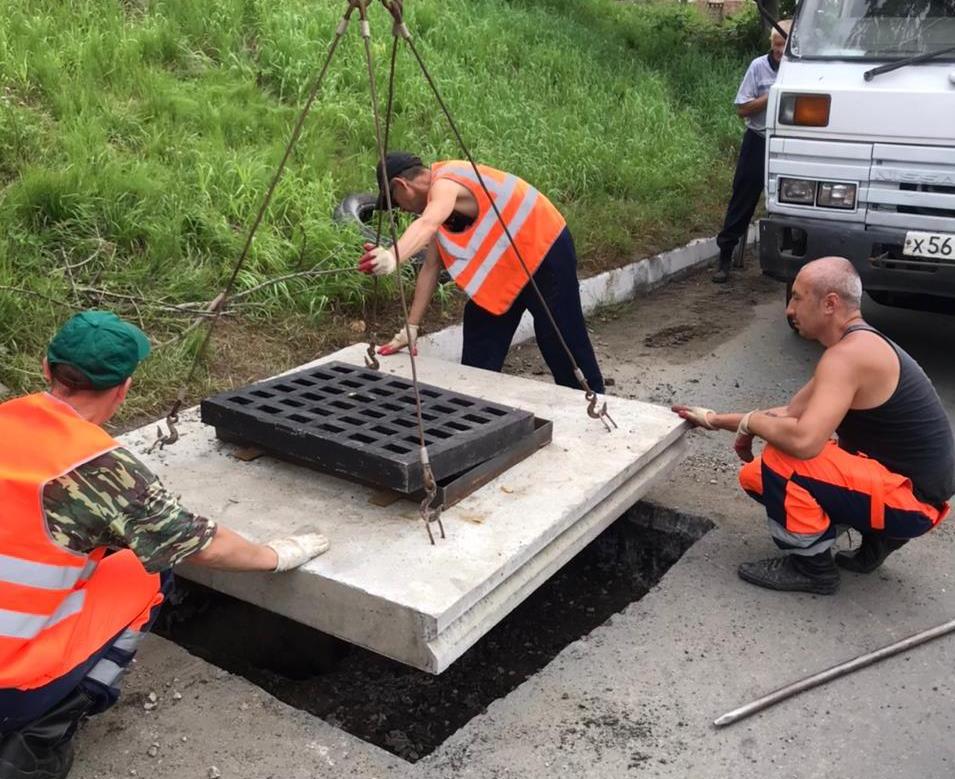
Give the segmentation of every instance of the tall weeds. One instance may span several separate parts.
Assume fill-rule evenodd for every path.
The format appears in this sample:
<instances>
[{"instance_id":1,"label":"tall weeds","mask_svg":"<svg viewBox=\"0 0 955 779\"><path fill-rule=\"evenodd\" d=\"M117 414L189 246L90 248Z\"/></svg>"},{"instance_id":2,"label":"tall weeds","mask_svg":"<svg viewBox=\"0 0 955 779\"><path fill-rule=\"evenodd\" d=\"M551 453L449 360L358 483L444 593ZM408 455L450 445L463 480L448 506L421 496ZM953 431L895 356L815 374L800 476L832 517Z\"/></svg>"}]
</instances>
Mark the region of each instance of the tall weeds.
<instances>
[{"instance_id":1,"label":"tall weeds","mask_svg":"<svg viewBox=\"0 0 955 779\"><path fill-rule=\"evenodd\" d=\"M177 304L209 301L224 283L346 3L329 0L0 0L0 372L0 380L17 389L33 387L42 346L73 305L109 305L119 298L97 297L96 289ZM680 10L599 0L472 0L466 3L416 0L406 3L409 26L476 158L526 177L556 201L568 217L584 257L628 256L634 246L673 243L702 226L699 214L723 199L732 151L739 129L729 105L748 56L746 42L721 40L711 27ZM344 193L373 188L374 140L362 51L354 24L346 37L239 280L241 290L278 275L315 266L350 267L358 254L358 234L331 223L330 212ZM391 144L433 159L461 156L408 52L401 51ZM291 315L309 317L317 328L331 301L356 307L369 290L366 278L345 273L263 287L245 315L275 320ZM191 355L187 338L156 357L144 375L147 386L174 383ZM389 19L375 5L371 22L382 94L391 42ZM161 342L189 321L148 307L142 321Z\"/></svg>"}]
</instances>

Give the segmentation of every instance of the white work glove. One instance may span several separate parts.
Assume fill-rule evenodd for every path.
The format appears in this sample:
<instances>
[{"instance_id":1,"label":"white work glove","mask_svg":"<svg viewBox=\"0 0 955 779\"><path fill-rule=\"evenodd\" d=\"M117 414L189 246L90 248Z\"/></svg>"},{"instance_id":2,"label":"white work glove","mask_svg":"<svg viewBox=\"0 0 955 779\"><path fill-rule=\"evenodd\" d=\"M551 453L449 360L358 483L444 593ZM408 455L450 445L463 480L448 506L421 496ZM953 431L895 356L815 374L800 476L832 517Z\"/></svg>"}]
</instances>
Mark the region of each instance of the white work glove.
<instances>
[{"instance_id":1,"label":"white work glove","mask_svg":"<svg viewBox=\"0 0 955 779\"><path fill-rule=\"evenodd\" d=\"M695 427L702 427L709 430L715 429L710 421L710 416L717 414L714 410L703 407L693 407L682 405L674 405L670 409Z\"/></svg>"},{"instance_id":2,"label":"white work glove","mask_svg":"<svg viewBox=\"0 0 955 779\"><path fill-rule=\"evenodd\" d=\"M406 328L402 327L393 337L389 342L379 347L378 353L385 356L394 354L408 346L408 340ZM417 355L416 343L418 335L419 325L409 324L407 327L411 334L411 345L413 354Z\"/></svg>"},{"instance_id":3,"label":"white work glove","mask_svg":"<svg viewBox=\"0 0 955 779\"><path fill-rule=\"evenodd\" d=\"M365 254L360 258L358 268L360 272L376 276L388 275L394 272L397 266L396 256L391 249L367 243L364 244Z\"/></svg>"},{"instance_id":4,"label":"white work glove","mask_svg":"<svg viewBox=\"0 0 955 779\"><path fill-rule=\"evenodd\" d=\"M281 572L296 568L327 551L329 547L329 541L325 536L317 533L307 533L282 538L271 541L266 544L277 554L278 561L274 571Z\"/></svg>"}]
</instances>

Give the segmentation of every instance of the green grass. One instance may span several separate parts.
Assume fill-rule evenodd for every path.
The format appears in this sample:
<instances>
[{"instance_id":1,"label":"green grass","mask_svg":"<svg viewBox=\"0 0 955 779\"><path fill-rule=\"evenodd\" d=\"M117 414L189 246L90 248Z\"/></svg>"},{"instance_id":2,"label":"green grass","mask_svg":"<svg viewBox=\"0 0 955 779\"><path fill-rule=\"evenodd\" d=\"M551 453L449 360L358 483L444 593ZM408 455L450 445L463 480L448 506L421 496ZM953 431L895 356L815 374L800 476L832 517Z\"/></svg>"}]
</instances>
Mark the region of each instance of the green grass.
<instances>
[{"instance_id":1,"label":"green grass","mask_svg":"<svg viewBox=\"0 0 955 779\"><path fill-rule=\"evenodd\" d=\"M157 342L169 341L192 319L156 305L208 302L226 279L346 3L332 0L0 0L0 374L0 380L18 390L36 388L43 345L72 306L114 307L143 322ZM704 24L684 8L626 4L611 0L409 0L408 25L477 159L522 175L548 194L567 215L583 258L630 257L634 248L676 243L702 227L700 215L723 204L740 127L729 105L750 53L745 35ZM315 267L348 268L357 260L359 238L331 222L329 214L343 194L373 187L374 139L362 45L353 21L239 279L240 291L282 274ZM292 320L320 329L331 308L359 311L370 282L355 272L271 285L246 298L242 316L262 327L284 327ZM431 159L461 156L408 51L400 52L392 147L410 148ZM198 340L192 336L158 350L140 379L149 394L173 394ZM380 88L383 100L391 23L377 4L370 9ZM86 287L147 299L149 305L83 292Z\"/></svg>"}]
</instances>

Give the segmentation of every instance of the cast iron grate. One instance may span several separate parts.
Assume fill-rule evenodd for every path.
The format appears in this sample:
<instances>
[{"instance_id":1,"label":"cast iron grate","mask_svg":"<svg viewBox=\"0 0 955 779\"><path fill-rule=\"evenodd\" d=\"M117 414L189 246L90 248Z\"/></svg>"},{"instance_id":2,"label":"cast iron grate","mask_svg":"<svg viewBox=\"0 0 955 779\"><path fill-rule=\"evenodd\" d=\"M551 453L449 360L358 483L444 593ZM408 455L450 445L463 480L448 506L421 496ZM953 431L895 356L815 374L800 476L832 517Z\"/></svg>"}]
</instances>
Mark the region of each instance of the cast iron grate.
<instances>
[{"instance_id":1,"label":"cast iron grate","mask_svg":"<svg viewBox=\"0 0 955 779\"><path fill-rule=\"evenodd\" d=\"M214 426L220 438L256 445L265 450L409 495L423 489L414 393L411 382L396 376L336 361L220 394L201 402L201 421ZM440 480L455 475L490 459L513 444L535 433L533 413L429 385L419 383L426 443L435 477Z\"/></svg>"}]
</instances>

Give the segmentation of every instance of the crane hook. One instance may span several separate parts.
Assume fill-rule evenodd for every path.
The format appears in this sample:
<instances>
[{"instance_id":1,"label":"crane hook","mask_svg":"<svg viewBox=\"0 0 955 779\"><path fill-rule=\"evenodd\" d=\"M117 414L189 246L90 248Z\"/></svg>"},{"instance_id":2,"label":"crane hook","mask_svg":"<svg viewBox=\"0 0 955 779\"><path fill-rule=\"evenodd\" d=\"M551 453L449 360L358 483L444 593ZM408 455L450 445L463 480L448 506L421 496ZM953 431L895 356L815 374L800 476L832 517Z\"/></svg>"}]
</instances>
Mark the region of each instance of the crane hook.
<instances>
[{"instance_id":1,"label":"crane hook","mask_svg":"<svg viewBox=\"0 0 955 779\"><path fill-rule=\"evenodd\" d=\"M443 505L432 507L432 503L437 493L437 486L429 463L424 463L424 476L425 496L420 505L420 513L428 534L431 545L435 546L435 539L430 525L436 522L440 532L441 540L446 538L441 517Z\"/></svg>"},{"instance_id":2,"label":"crane hook","mask_svg":"<svg viewBox=\"0 0 955 779\"><path fill-rule=\"evenodd\" d=\"M147 451L150 455L157 447L161 450L166 446L174 444L179 438L179 433L177 427L179 420L178 411L180 404L178 400L170 412L165 419L169 432L164 434L161 426L157 424L157 437Z\"/></svg>"},{"instance_id":3,"label":"crane hook","mask_svg":"<svg viewBox=\"0 0 955 779\"><path fill-rule=\"evenodd\" d=\"M380 369L380 364L376 355L374 343L369 343L364 359L366 365L369 369L378 370Z\"/></svg>"},{"instance_id":4,"label":"crane hook","mask_svg":"<svg viewBox=\"0 0 955 779\"><path fill-rule=\"evenodd\" d=\"M609 433L618 427L616 423L607 411L607 405L606 400L598 411L597 407L598 397L596 393L589 389L585 394L585 397L588 401L587 413L590 418L601 420Z\"/></svg>"}]
</instances>

